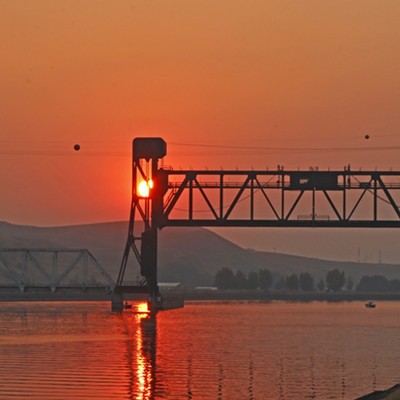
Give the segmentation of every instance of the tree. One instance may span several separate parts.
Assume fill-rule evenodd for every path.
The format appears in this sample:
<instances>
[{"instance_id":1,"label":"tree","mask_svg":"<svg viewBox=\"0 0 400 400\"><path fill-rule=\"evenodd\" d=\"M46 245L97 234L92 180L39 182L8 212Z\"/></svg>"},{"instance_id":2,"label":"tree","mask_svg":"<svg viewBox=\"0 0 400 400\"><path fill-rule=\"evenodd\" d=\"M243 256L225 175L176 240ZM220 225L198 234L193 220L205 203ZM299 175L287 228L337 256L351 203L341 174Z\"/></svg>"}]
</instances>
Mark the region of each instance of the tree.
<instances>
[{"instance_id":1,"label":"tree","mask_svg":"<svg viewBox=\"0 0 400 400\"><path fill-rule=\"evenodd\" d=\"M393 292L399 292L400 290L400 281L398 279L394 279L389 282L390 286L390 291Z\"/></svg>"},{"instance_id":2,"label":"tree","mask_svg":"<svg viewBox=\"0 0 400 400\"><path fill-rule=\"evenodd\" d=\"M276 283L274 287L276 291L277 290L283 290L287 289L286 281L282 276Z\"/></svg>"},{"instance_id":3,"label":"tree","mask_svg":"<svg viewBox=\"0 0 400 400\"><path fill-rule=\"evenodd\" d=\"M340 291L343 287L345 283L345 276L344 271L340 272L337 268L328 272L326 278L326 283L327 289L335 292Z\"/></svg>"},{"instance_id":4,"label":"tree","mask_svg":"<svg viewBox=\"0 0 400 400\"><path fill-rule=\"evenodd\" d=\"M385 277L381 275L376 275L372 276L363 276L360 281L356 288L356 291L367 292L396 292L400 290L400 284L399 280L395 279L390 281Z\"/></svg>"},{"instance_id":5,"label":"tree","mask_svg":"<svg viewBox=\"0 0 400 400\"><path fill-rule=\"evenodd\" d=\"M271 287L273 282L273 278L271 272L267 269L260 269L258 275L258 282L259 288L263 290L267 290Z\"/></svg>"},{"instance_id":6,"label":"tree","mask_svg":"<svg viewBox=\"0 0 400 400\"><path fill-rule=\"evenodd\" d=\"M298 274L291 274L291 275L286 277L286 284L288 289L291 290L295 290L295 291L299 290L299 279L297 275Z\"/></svg>"},{"instance_id":7,"label":"tree","mask_svg":"<svg viewBox=\"0 0 400 400\"><path fill-rule=\"evenodd\" d=\"M354 286L354 282L351 276L350 275L347 279L346 284L345 286L347 291L352 291Z\"/></svg>"},{"instance_id":8,"label":"tree","mask_svg":"<svg viewBox=\"0 0 400 400\"><path fill-rule=\"evenodd\" d=\"M245 275L241 270L237 270L236 275L235 273L236 288L239 289L245 289L247 285L247 280Z\"/></svg>"},{"instance_id":9,"label":"tree","mask_svg":"<svg viewBox=\"0 0 400 400\"><path fill-rule=\"evenodd\" d=\"M217 272L215 278L214 285L220 289L232 289L236 288L236 281L235 276L233 272L230 268L224 267Z\"/></svg>"},{"instance_id":10,"label":"tree","mask_svg":"<svg viewBox=\"0 0 400 400\"><path fill-rule=\"evenodd\" d=\"M317 285L317 289L322 292L323 291L325 290L325 281L322 279L321 278Z\"/></svg>"},{"instance_id":11,"label":"tree","mask_svg":"<svg viewBox=\"0 0 400 400\"><path fill-rule=\"evenodd\" d=\"M314 280L312 276L308 273L301 273L299 277L299 286L302 291L313 291L314 289Z\"/></svg>"},{"instance_id":12,"label":"tree","mask_svg":"<svg viewBox=\"0 0 400 400\"><path fill-rule=\"evenodd\" d=\"M251 271L248 276L247 283L247 288L253 290L257 289L259 285L259 278L257 273L253 271Z\"/></svg>"}]
</instances>

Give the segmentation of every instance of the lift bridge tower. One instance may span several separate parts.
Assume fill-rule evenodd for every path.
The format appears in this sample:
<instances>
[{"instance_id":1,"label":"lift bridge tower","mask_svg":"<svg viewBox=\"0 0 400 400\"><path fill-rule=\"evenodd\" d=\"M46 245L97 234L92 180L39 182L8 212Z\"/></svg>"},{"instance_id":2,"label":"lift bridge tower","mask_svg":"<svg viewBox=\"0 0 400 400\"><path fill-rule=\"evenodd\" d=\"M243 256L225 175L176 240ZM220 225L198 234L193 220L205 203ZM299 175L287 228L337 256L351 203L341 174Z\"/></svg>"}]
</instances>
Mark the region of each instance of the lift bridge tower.
<instances>
[{"instance_id":1,"label":"lift bridge tower","mask_svg":"<svg viewBox=\"0 0 400 400\"><path fill-rule=\"evenodd\" d=\"M122 311L124 293L143 293L148 294L149 305L151 310L156 310L161 307L162 299L159 292L157 280L157 242L158 218L162 215L163 197L167 190L167 182L162 182L163 178L159 173L159 162L166 154L166 142L160 138L135 138L133 142L132 177L132 195L128 236L116 285L115 293L112 304L113 311ZM124 279L131 252L140 266L141 282L125 282Z\"/></svg>"}]
</instances>

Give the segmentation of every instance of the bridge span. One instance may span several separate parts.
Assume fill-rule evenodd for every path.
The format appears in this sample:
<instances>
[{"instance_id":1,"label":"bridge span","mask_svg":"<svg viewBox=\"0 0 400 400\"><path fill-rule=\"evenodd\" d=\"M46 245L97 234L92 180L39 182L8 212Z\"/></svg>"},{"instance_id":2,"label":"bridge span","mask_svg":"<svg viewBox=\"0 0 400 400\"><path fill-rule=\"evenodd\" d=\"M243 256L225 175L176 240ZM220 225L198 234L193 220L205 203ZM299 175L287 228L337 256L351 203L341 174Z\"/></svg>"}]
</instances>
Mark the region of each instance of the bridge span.
<instances>
[{"instance_id":1,"label":"bridge span","mask_svg":"<svg viewBox=\"0 0 400 400\"><path fill-rule=\"evenodd\" d=\"M132 177L132 198L128 236L115 289L120 296L112 305L115 310L121 309L123 294L136 289L126 283L124 278L132 252L143 277L143 285L151 295L153 307L156 311L162 302L157 281L157 230L170 226L241 227L339 228L400 228L400 171L364 171L354 170L348 165L341 170L320 171L317 167L306 170L286 170L281 166L271 170L175 170L158 165L167 153L167 143L161 138L135 138L133 142Z\"/></svg>"},{"instance_id":2,"label":"bridge span","mask_svg":"<svg viewBox=\"0 0 400 400\"><path fill-rule=\"evenodd\" d=\"M5 248L0 250L0 300L20 300L24 301L35 300L93 300L110 299L115 287L115 282L103 267L87 249L51 249Z\"/></svg>"},{"instance_id":3,"label":"bridge span","mask_svg":"<svg viewBox=\"0 0 400 400\"><path fill-rule=\"evenodd\" d=\"M88 249L48 248L0 248L0 301L110 301L115 304L115 298L120 299L122 294L118 289L114 280ZM150 291L143 281L127 281L124 287L124 300L146 301ZM164 298L164 308L171 308L182 307L183 301L181 296L166 294Z\"/></svg>"}]
</instances>

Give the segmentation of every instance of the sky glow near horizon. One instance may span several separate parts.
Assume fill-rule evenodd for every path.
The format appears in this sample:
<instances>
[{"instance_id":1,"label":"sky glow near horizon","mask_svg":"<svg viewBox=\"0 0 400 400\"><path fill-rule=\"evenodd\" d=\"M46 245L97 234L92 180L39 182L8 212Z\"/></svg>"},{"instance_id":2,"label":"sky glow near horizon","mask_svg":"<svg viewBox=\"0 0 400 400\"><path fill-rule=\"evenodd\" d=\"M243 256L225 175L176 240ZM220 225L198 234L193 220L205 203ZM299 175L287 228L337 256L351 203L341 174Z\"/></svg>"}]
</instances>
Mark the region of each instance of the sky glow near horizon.
<instances>
[{"instance_id":1,"label":"sky glow near horizon","mask_svg":"<svg viewBox=\"0 0 400 400\"><path fill-rule=\"evenodd\" d=\"M400 3L393 0L310 1L302 0L230 0L193 2L181 0L128 1L94 0L74 1L58 0L0 0L0 166L0 183L3 189L0 199L0 218L14 223L42 225L59 225L127 219L129 214L131 141L136 136L161 136L168 142L166 164L178 168L273 168L278 164L291 168L342 168L345 164L364 169L400 169L400 122L398 116L400 101ZM82 145L79 152L72 150L75 143Z\"/></svg>"}]
</instances>

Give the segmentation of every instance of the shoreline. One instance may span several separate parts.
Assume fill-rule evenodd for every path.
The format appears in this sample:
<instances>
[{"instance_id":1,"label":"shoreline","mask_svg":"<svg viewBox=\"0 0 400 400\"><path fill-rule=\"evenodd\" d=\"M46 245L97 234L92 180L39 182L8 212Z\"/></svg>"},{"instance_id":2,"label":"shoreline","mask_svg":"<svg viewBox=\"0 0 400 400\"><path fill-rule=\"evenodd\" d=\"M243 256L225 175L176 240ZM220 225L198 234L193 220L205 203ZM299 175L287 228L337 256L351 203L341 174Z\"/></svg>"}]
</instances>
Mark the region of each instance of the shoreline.
<instances>
[{"instance_id":1,"label":"shoreline","mask_svg":"<svg viewBox=\"0 0 400 400\"><path fill-rule=\"evenodd\" d=\"M400 398L400 384L397 384L392 387L388 389L379 391L375 391L371 393L358 398L355 400L399 400Z\"/></svg>"},{"instance_id":2,"label":"shoreline","mask_svg":"<svg viewBox=\"0 0 400 400\"><path fill-rule=\"evenodd\" d=\"M174 293L183 295L184 299L189 301L192 300L250 300L271 301L275 300L282 301L333 301L396 301L400 300L400 293L367 293L345 292L281 292L273 291L225 290L186 290ZM173 292L164 292L168 294Z\"/></svg>"},{"instance_id":3,"label":"shoreline","mask_svg":"<svg viewBox=\"0 0 400 400\"><path fill-rule=\"evenodd\" d=\"M400 292L395 293L333 292L297 292L275 291L247 290L206 290L184 289L182 290L161 290L161 295L167 298L171 297L177 297L182 298L186 301L206 300L213 301L293 301L301 302L322 301L334 302L351 301L400 301ZM94 289L82 291L82 289L70 290L57 289L54 293L47 289L37 290L29 290L22 293L17 289L7 290L0 290L0 302L19 301L111 301L112 297L112 292L107 292L103 289ZM148 295L142 294L127 294L123 297L127 300L138 300L146 299Z\"/></svg>"}]
</instances>

